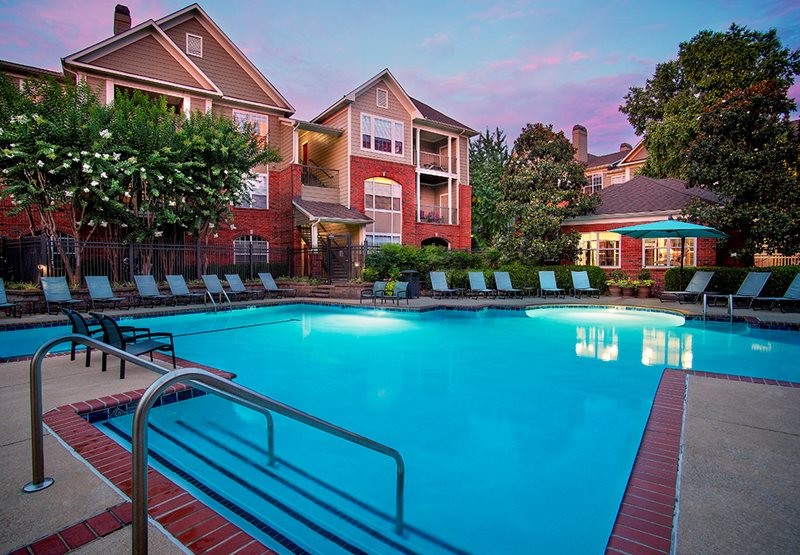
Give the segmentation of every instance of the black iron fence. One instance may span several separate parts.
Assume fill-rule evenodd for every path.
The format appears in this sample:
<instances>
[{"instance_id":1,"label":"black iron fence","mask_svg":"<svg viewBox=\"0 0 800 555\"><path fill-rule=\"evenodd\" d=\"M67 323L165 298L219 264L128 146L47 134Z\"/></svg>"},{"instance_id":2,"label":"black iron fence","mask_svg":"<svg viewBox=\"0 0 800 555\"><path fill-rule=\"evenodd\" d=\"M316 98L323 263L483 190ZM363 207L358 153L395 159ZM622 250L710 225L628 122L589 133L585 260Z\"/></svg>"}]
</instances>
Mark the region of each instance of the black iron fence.
<instances>
[{"instance_id":1,"label":"black iron fence","mask_svg":"<svg viewBox=\"0 0 800 555\"><path fill-rule=\"evenodd\" d=\"M114 283L132 282L135 274L152 274L157 281L163 281L168 274L181 274L188 280L200 279L201 274L216 274L237 273L244 279L258 279L258 272L270 272L276 277L307 277L326 282L348 280L360 278L369 248L365 245L341 246L326 242L318 248L271 247L267 249L254 245L247 249L224 245L98 242L85 242L79 245L71 238L64 238L54 241L42 236L14 239L0 239L0 274L7 281L37 283L41 276L73 276L77 282L87 275L105 275Z\"/></svg>"}]
</instances>

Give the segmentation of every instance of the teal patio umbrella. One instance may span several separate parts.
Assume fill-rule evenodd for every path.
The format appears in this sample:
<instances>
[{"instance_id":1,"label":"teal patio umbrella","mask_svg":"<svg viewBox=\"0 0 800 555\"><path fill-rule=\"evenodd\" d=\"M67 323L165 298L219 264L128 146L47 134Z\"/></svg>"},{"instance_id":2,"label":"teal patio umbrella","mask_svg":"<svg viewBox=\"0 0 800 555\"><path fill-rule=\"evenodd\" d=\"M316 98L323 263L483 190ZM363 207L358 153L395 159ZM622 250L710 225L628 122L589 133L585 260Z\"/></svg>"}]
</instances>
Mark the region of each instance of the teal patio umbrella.
<instances>
[{"instance_id":1,"label":"teal patio umbrella","mask_svg":"<svg viewBox=\"0 0 800 555\"><path fill-rule=\"evenodd\" d=\"M672 219L670 216L667 220L663 220L609 230L609 232L616 233L638 239L659 238L681 238L679 286L682 289L685 241L686 237L726 239L727 234L715 228Z\"/></svg>"}]
</instances>

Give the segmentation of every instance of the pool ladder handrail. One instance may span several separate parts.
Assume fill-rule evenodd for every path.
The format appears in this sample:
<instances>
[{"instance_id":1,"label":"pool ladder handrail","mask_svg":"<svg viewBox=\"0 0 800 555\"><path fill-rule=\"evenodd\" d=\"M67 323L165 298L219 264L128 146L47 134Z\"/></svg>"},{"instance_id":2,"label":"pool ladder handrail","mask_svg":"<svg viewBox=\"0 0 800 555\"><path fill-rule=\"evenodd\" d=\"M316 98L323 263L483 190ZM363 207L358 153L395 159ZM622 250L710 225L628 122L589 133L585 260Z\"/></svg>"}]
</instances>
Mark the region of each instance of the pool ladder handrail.
<instances>
[{"instance_id":1,"label":"pool ladder handrail","mask_svg":"<svg viewBox=\"0 0 800 555\"><path fill-rule=\"evenodd\" d=\"M388 456L396 462L395 523L395 532L402 535L404 524L404 487L405 467L403 457L397 450L306 413L207 371L196 368L170 370L84 335L71 334L49 340L38 348L30 364L31 431L33 480L22 489L30 493L46 488L55 481L44 475L41 368L43 359L57 345L68 342L79 343L99 350L162 375L147 388L139 402L133 417L132 448L133 465L132 476L132 553L147 553L147 456L148 452L147 433L147 420L150 409L160 395L174 383L183 382L241 405L265 414L268 422L268 447L270 464L274 463L274 446L271 410L287 417L355 444Z\"/></svg>"}]
</instances>

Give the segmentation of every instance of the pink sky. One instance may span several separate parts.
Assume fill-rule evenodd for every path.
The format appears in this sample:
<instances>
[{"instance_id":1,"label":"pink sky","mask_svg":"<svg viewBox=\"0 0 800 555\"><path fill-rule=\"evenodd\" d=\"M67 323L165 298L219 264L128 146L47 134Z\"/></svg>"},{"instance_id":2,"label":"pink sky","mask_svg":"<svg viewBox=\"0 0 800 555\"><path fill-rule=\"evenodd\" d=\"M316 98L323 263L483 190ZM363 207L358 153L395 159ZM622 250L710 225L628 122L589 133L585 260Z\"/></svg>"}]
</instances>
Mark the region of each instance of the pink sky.
<instances>
[{"instance_id":1,"label":"pink sky","mask_svg":"<svg viewBox=\"0 0 800 555\"><path fill-rule=\"evenodd\" d=\"M308 0L301 5L271 0L206 0L200 5L296 108L296 118L309 119L387 66L411 95L478 130L502 128L512 141L526 123L548 123L570 135L574 123L588 127L590 152L598 155L616 151L622 141L634 144L639 140L618 108L630 86L642 86L658 64L675 56L680 42L689 40L702 29L724 30L733 22L759 30L776 29L785 47L800 48L800 9L797 2L726 0L653 2L648 0L598 2L566 0L555 3L521 0L443 0L433 3L414 0L392 4L354 0L346 3ZM60 59L111 35L115 1L91 0L0 1L0 59L51 69L60 69ZM186 0L120 0L130 7L134 25L151 18L156 19L187 6ZM796 100L800 94L800 84L790 90Z\"/></svg>"}]
</instances>

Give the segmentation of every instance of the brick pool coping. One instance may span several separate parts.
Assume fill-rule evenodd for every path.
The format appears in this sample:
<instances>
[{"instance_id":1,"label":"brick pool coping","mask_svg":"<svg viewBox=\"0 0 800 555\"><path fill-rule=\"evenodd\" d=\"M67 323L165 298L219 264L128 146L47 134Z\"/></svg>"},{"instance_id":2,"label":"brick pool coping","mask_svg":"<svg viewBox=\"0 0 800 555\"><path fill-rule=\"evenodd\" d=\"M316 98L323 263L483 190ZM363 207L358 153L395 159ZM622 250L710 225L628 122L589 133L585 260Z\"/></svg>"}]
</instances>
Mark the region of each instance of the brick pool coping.
<instances>
[{"instance_id":1,"label":"brick pool coping","mask_svg":"<svg viewBox=\"0 0 800 555\"><path fill-rule=\"evenodd\" d=\"M682 432L688 376L694 376L786 387L800 388L800 382L794 382L687 370L665 369L661 377L623 498L606 549L606 554L667 554L671 552L675 531ZM192 552L198 554L221 555L233 552L244 554L275 554L271 550L154 469L148 468L148 499L149 515ZM48 411L43 420L53 432L97 471L127 496L131 494L131 454L89 422L107 417L108 412L124 406L129 410L142 397L145 388L96 399L68 404ZM15 551L9 555L67 553L126 526L131 523L131 503L124 502L97 515L45 537ZM203 393L179 383L169 388L155 406L180 401ZM199 367L229 379L236 376L210 367L179 359L181 367Z\"/></svg>"}]
</instances>

